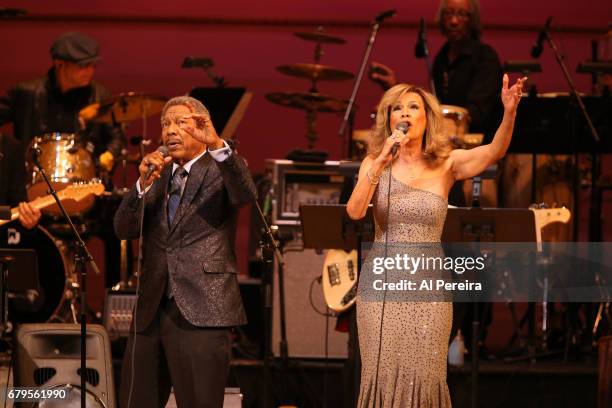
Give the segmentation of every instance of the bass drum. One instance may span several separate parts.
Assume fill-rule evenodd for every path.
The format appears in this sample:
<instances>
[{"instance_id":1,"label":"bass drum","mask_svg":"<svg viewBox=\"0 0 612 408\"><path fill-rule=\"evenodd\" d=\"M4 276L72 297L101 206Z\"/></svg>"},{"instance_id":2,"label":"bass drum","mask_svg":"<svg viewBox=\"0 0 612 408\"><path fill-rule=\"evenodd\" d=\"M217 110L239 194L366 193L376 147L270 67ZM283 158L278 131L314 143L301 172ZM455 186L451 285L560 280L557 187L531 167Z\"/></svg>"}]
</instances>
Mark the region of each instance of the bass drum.
<instances>
[{"instance_id":1,"label":"bass drum","mask_svg":"<svg viewBox=\"0 0 612 408\"><path fill-rule=\"evenodd\" d=\"M67 260L64 255L65 251L61 242L57 240L46 230L40 226L29 230L24 228L16 221L0 227L0 247L8 249L34 249L37 256L37 270L25 271L17 271L21 274L34 274L34 281L38 281L38 287L34 288L30 292L37 295L25 297L23 293L13 293L12 300L9 304L9 320L14 323L36 323L49 322L62 301L66 282ZM9 292L11 291L10 284L11 279L9 276Z\"/></svg>"}]
</instances>

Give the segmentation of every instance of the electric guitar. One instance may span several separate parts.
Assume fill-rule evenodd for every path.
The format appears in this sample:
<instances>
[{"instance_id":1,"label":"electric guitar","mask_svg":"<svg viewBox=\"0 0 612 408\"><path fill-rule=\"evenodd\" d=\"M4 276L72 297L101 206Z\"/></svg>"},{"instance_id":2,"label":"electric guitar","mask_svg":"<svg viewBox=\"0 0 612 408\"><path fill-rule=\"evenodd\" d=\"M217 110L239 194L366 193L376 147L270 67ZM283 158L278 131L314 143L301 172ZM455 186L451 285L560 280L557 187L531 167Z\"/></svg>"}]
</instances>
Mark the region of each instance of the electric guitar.
<instances>
[{"instance_id":1,"label":"electric guitar","mask_svg":"<svg viewBox=\"0 0 612 408\"><path fill-rule=\"evenodd\" d=\"M357 251L355 250L348 252L336 249L332 249L327 252L325 257L322 275L322 282L324 299L328 307L337 312L343 312L354 304L357 288ZM542 240L541 237L541 229L548 225L556 222L567 223L571 217L570 211L564 207L559 208L547 208L541 209L531 208L530 210L534 212L534 218L538 251L541 251Z\"/></svg>"},{"instance_id":2,"label":"electric guitar","mask_svg":"<svg viewBox=\"0 0 612 408\"><path fill-rule=\"evenodd\" d=\"M349 252L337 249L329 249L325 257L322 278L323 293L325 301L328 307L337 312L342 312L349 308L354 304L356 295L358 270L357 269L357 251L353 250Z\"/></svg>"},{"instance_id":3,"label":"electric guitar","mask_svg":"<svg viewBox=\"0 0 612 408\"><path fill-rule=\"evenodd\" d=\"M96 179L92 180L93 181L82 183L74 183L56 193L61 202L71 200L77 202L85 199L92 195L100 196L104 191L104 185ZM35 199L28 203L39 210L56 204L56 202L52 195L49 194ZM11 208L11 220L0 220L0 226L18 219L19 217L18 207Z\"/></svg>"}]
</instances>

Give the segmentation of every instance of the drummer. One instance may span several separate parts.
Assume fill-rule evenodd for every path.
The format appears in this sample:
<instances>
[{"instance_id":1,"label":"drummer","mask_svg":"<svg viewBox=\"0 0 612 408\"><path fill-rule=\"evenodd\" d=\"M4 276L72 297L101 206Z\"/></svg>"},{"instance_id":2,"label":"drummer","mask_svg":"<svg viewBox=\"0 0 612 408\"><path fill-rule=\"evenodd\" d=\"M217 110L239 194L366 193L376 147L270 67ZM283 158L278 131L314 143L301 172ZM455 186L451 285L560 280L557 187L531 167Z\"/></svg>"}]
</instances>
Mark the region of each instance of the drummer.
<instances>
[{"instance_id":1,"label":"drummer","mask_svg":"<svg viewBox=\"0 0 612 408\"><path fill-rule=\"evenodd\" d=\"M12 121L15 137L27 146L32 138L51 132L75 133L81 129L82 125L79 121L79 110L92 103L98 102L111 96L110 92L100 84L92 80L96 64L100 59L98 41L78 31L61 34L52 44L50 50L52 66L45 76L18 84L9 90L5 97L0 98L0 125ZM97 124L88 127L84 135L88 142L87 149L98 158L102 167L108 171L112 169L113 159L119 156L124 145L123 136L107 125Z\"/></svg>"},{"instance_id":2,"label":"drummer","mask_svg":"<svg viewBox=\"0 0 612 408\"><path fill-rule=\"evenodd\" d=\"M8 90L6 96L0 99L0 126L5 123L12 122L15 136L26 148L34 137L53 132L77 133L83 126L79 119L79 111L86 106L110 98L111 92L93 80L96 64L100 59L98 42L89 36L79 32L69 32L61 35L52 43L50 50L52 65L45 76L21 83ZM86 126L82 135L85 148L96 157L102 177L113 169L114 159L120 156L125 144L123 134L105 123L91 123ZM90 224L92 232L100 237L105 244L106 285L111 286L118 278L119 264L119 243L112 229L112 216L106 215L119 205L113 196L110 202L98 206L94 224ZM111 185L110 177L104 177L107 188Z\"/></svg>"},{"instance_id":3,"label":"drummer","mask_svg":"<svg viewBox=\"0 0 612 408\"><path fill-rule=\"evenodd\" d=\"M20 223L26 228L30 229L37 225L41 217L41 211L27 203L27 198L25 186L26 172L23 151L20 143L11 136L0 134L0 205L7 205L11 207L18 207Z\"/></svg>"},{"instance_id":4,"label":"drummer","mask_svg":"<svg viewBox=\"0 0 612 408\"><path fill-rule=\"evenodd\" d=\"M498 55L492 47L480 41L482 29L480 19L479 0L442 0L437 15L440 30L447 40L435 57L432 70L436 95L442 104L456 105L467 109L471 118L470 125L470 133L485 133L485 139L482 143L487 143L493 135L501 117L501 106L499 100L499 90L501 86L502 71ZM372 65L374 69L370 75L371 79L377 82L386 90L397 83L394 71L386 65L374 62Z\"/></svg>"}]
</instances>

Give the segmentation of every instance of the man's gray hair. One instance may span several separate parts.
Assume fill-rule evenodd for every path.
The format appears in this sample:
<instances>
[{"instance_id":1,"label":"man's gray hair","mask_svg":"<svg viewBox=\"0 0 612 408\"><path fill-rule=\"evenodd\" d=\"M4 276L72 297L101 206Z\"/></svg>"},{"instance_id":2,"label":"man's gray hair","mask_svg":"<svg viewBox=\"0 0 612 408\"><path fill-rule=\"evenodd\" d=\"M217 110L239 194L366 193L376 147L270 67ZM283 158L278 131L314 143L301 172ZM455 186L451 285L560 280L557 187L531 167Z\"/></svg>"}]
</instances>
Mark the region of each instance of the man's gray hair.
<instances>
[{"instance_id":1,"label":"man's gray hair","mask_svg":"<svg viewBox=\"0 0 612 408\"><path fill-rule=\"evenodd\" d=\"M482 29L480 11L480 6L478 0L468 0L470 16L469 17L469 32L470 38L476 40L480 39L482 33ZM442 20L442 11L446 8L447 0L441 0L440 3L437 14L436 19L439 25L440 30L444 35L444 30Z\"/></svg>"},{"instance_id":2,"label":"man's gray hair","mask_svg":"<svg viewBox=\"0 0 612 408\"><path fill-rule=\"evenodd\" d=\"M192 97L188 96L178 96L170 99L165 105L162 111L161 115L162 121L166 113L167 109L173 106L182 105L189 107L194 113L203 114L210 117L210 113L203 103L196 99Z\"/></svg>"}]
</instances>

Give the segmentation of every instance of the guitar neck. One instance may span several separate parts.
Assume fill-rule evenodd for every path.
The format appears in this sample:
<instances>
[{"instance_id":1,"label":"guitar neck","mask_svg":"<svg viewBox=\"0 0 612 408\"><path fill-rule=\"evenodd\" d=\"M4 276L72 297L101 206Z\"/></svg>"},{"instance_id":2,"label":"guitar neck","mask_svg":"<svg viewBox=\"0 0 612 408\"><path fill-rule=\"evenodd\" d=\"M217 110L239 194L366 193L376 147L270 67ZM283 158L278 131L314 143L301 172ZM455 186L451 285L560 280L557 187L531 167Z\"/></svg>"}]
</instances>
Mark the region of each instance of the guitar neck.
<instances>
[{"instance_id":1,"label":"guitar neck","mask_svg":"<svg viewBox=\"0 0 612 408\"><path fill-rule=\"evenodd\" d=\"M42 197L36 198L28 203L35 208L39 209L39 210L50 206L56 203L52 195L47 195ZM18 219L19 217L18 207L11 208L11 220L4 220L0 221L0 226ZM60 195L60 201L62 198Z\"/></svg>"}]
</instances>

